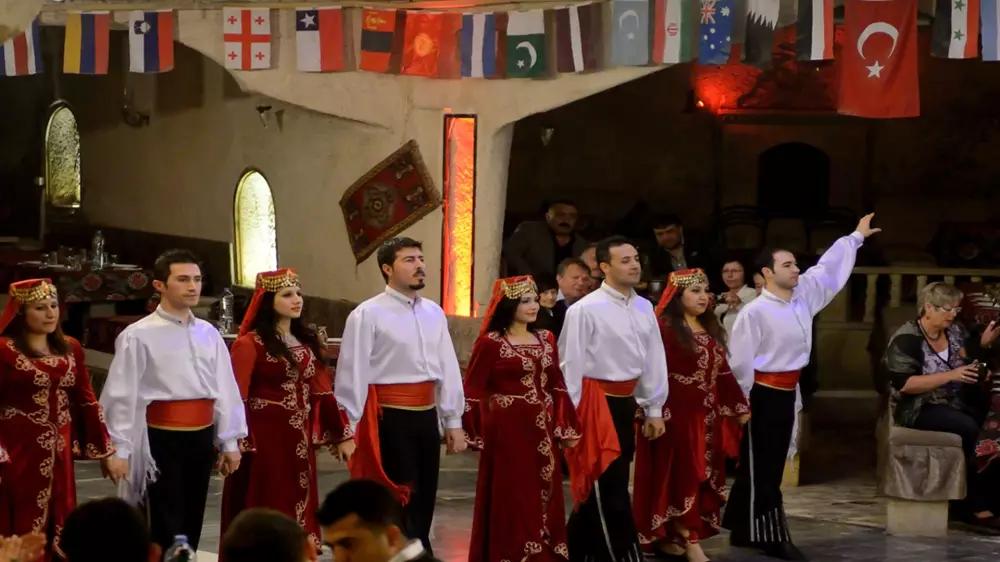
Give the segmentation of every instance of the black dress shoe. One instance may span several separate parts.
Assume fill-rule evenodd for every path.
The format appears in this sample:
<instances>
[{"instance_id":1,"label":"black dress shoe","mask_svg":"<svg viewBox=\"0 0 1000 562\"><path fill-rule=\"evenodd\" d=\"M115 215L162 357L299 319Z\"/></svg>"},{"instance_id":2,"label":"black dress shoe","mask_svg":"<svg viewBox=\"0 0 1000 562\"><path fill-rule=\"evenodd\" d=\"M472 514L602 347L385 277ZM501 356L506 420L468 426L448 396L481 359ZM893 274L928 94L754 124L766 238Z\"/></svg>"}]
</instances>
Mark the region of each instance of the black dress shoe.
<instances>
[{"instance_id":1,"label":"black dress shoe","mask_svg":"<svg viewBox=\"0 0 1000 562\"><path fill-rule=\"evenodd\" d=\"M770 544L764 547L764 553L769 556L783 560L798 561L808 561L808 558L793 544L789 542Z\"/></svg>"},{"instance_id":2,"label":"black dress shoe","mask_svg":"<svg viewBox=\"0 0 1000 562\"><path fill-rule=\"evenodd\" d=\"M755 545L748 540L750 539L740 538L733 534L730 534L729 541L731 546L744 548L745 547L754 547Z\"/></svg>"}]
</instances>

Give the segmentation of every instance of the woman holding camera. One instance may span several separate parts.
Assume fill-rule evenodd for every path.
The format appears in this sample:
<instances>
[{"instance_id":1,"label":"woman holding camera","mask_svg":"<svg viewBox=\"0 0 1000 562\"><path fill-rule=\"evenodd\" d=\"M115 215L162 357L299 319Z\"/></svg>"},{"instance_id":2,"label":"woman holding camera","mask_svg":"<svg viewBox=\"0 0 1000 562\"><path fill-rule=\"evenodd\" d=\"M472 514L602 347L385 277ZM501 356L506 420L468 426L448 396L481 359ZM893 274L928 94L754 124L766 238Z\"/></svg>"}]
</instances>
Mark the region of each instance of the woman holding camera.
<instances>
[{"instance_id":1,"label":"woman holding camera","mask_svg":"<svg viewBox=\"0 0 1000 562\"><path fill-rule=\"evenodd\" d=\"M883 360L890 375L893 416L896 424L914 429L954 433L961 437L966 458L968 477L966 504L969 523L1000 529L1000 519L991 500L1000 489L1000 482L995 473L977 470L976 446L988 405L988 368L980 361L1000 336L1000 324L992 321L978 337L973 336L955 319L961 311L962 292L952 285L941 283L930 283L920 293L918 299L919 316L900 327L891 339Z\"/></svg>"}]
</instances>

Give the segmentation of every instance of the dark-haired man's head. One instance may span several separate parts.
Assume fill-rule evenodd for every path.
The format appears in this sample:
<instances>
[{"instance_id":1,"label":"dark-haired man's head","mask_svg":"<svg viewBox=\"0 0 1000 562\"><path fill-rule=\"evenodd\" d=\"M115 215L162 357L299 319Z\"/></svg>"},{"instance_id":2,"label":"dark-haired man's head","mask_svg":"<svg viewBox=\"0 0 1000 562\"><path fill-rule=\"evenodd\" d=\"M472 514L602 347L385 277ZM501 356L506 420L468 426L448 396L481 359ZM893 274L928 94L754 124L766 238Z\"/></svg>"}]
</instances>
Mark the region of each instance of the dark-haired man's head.
<instances>
[{"instance_id":1,"label":"dark-haired man's head","mask_svg":"<svg viewBox=\"0 0 1000 562\"><path fill-rule=\"evenodd\" d=\"M657 244L662 248L669 251L683 247L684 241L684 234L683 225L680 219L677 215L669 214L664 214L655 218L652 225Z\"/></svg>"},{"instance_id":2,"label":"dark-haired man's head","mask_svg":"<svg viewBox=\"0 0 1000 562\"><path fill-rule=\"evenodd\" d=\"M228 562L304 562L317 560L317 550L310 540L306 532L293 520L284 514L275 510L262 508L253 508L241 512L231 523L221 541L221 554Z\"/></svg>"},{"instance_id":3,"label":"dark-haired man's head","mask_svg":"<svg viewBox=\"0 0 1000 562\"><path fill-rule=\"evenodd\" d=\"M626 238L619 236L613 236L604 239L597 243L596 250L596 260L606 281L611 285L620 290L628 290L634 287L640 282L641 272L641 265L638 251Z\"/></svg>"},{"instance_id":4,"label":"dark-haired man's head","mask_svg":"<svg viewBox=\"0 0 1000 562\"><path fill-rule=\"evenodd\" d=\"M591 281L591 285L588 291L592 291L599 287L603 277L603 273L598 265L596 257L596 243L591 243L582 251L579 257L586 265L589 269Z\"/></svg>"},{"instance_id":5,"label":"dark-haired man's head","mask_svg":"<svg viewBox=\"0 0 1000 562\"><path fill-rule=\"evenodd\" d=\"M338 562L387 562L407 546L409 541L403 532L403 508L388 489L375 481L359 479L345 482L328 494L317 513L317 519L322 529L323 542L333 549L334 559Z\"/></svg>"},{"instance_id":6,"label":"dark-haired man's head","mask_svg":"<svg viewBox=\"0 0 1000 562\"><path fill-rule=\"evenodd\" d=\"M568 236L574 233L578 217L578 209L575 203L569 200L557 200L550 203L545 216L547 224L552 231L558 235Z\"/></svg>"},{"instance_id":7,"label":"dark-haired man's head","mask_svg":"<svg viewBox=\"0 0 1000 562\"><path fill-rule=\"evenodd\" d=\"M773 247L762 250L755 263L755 273L759 272L765 283L765 288L771 290L790 291L798 285L800 271L793 253L783 249Z\"/></svg>"},{"instance_id":8,"label":"dark-haired man's head","mask_svg":"<svg viewBox=\"0 0 1000 562\"><path fill-rule=\"evenodd\" d=\"M556 277L558 288L562 293L568 305L585 296L591 289L591 285L590 270L587 264L579 258L567 258L558 265Z\"/></svg>"},{"instance_id":9,"label":"dark-haired man's head","mask_svg":"<svg viewBox=\"0 0 1000 562\"><path fill-rule=\"evenodd\" d=\"M118 498L107 498L88 502L79 506L67 517L60 539L60 545L69 562L90 562L102 560L112 560L122 562L159 562L161 555L161 547L152 542L145 520L141 513L129 504Z\"/></svg>"},{"instance_id":10,"label":"dark-haired man's head","mask_svg":"<svg viewBox=\"0 0 1000 562\"><path fill-rule=\"evenodd\" d=\"M421 242L407 237L398 237L387 241L379 248L377 255L378 265L383 276L389 286L401 292L411 292L423 289L425 285L426 271Z\"/></svg>"},{"instance_id":11,"label":"dark-haired man's head","mask_svg":"<svg viewBox=\"0 0 1000 562\"><path fill-rule=\"evenodd\" d=\"M155 260L153 270L154 276L153 287L161 296L161 301L171 312L183 313L198 304L202 289L202 274L198 258L191 251L180 249L172 249L163 253Z\"/></svg>"}]
</instances>

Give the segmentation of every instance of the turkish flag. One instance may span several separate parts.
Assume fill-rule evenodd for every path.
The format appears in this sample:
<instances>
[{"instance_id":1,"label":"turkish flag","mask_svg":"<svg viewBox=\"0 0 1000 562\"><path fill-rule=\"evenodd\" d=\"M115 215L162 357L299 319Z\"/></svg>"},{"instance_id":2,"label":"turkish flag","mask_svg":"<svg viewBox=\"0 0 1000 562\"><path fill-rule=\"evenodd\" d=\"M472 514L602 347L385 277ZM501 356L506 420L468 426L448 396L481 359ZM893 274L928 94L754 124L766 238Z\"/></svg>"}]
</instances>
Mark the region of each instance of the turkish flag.
<instances>
[{"instance_id":1,"label":"turkish flag","mask_svg":"<svg viewBox=\"0 0 1000 562\"><path fill-rule=\"evenodd\" d=\"M917 47L917 2L910 0L845 0L844 38L840 62L840 88L838 112L842 114L876 118L916 117L920 114Z\"/></svg>"},{"instance_id":2,"label":"turkish flag","mask_svg":"<svg viewBox=\"0 0 1000 562\"><path fill-rule=\"evenodd\" d=\"M431 77L451 77L456 74L458 57L457 52L457 37L461 24L461 13L425 13L408 11L406 16L405 31L402 59L401 74Z\"/></svg>"}]
</instances>

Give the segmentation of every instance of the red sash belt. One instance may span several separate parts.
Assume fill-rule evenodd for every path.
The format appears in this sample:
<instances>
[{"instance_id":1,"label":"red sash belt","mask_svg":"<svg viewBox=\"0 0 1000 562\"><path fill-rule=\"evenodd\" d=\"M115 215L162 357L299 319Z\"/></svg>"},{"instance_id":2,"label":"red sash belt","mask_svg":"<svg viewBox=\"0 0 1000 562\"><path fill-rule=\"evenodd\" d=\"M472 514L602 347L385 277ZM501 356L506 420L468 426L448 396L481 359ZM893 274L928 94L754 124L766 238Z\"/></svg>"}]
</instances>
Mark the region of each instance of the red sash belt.
<instances>
[{"instance_id":1,"label":"red sash belt","mask_svg":"<svg viewBox=\"0 0 1000 562\"><path fill-rule=\"evenodd\" d=\"M147 425L156 428L174 430L200 430L212 425L214 418L214 399L195 399L193 400L154 401L149 404L146 411Z\"/></svg>"},{"instance_id":2,"label":"red sash belt","mask_svg":"<svg viewBox=\"0 0 1000 562\"><path fill-rule=\"evenodd\" d=\"M393 482L385 472L381 457L379 434L379 422L382 407L418 410L433 408L436 404L435 393L437 383L430 381L418 383L375 385L369 385L365 408L355 432L356 451L347 464L353 479L369 479L380 483L388 488L404 506L408 503L411 491L409 486Z\"/></svg>"},{"instance_id":3,"label":"red sash belt","mask_svg":"<svg viewBox=\"0 0 1000 562\"><path fill-rule=\"evenodd\" d=\"M595 380L604 394L614 397L629 397L633 395L635 387L636 387L639 379L635 379L627 381L617 381Z\"/></svg>"},{"instance_id":4,"label":"red sash belt","mask_svg":"<svg viewBox=\"0 0 1000 562\"><path fill-rule=\"evenodd\" d=\"M755 383L767 387L781 390L794 391L799 381L801 371L797 370L796 371L778 372L765 373L761 372L755 372L754 377Z\"/></svg>"},{"instance_id":5,"label":"red sash belt","mask_svg":"<svg viewBox=\"0 0 1000 562\"><path fill-rule=\"evenodd\" d=\"M432 381L428 382L374 385L377 389L378 406L408 409L429 409L435 407L436 403L435 393L436 389L436 383Z\"/></svg>"},{"instance_id":6,"label":"red sash belt","mask_svg":"<svg viewBox=\"0 0 1000 562\"><path fill-rule=\"evenodd\" d=\"M569 469L575 510L589 497L595 483L611 463L621 455L621 448L605 395L618 396L631 396L637 381L614 382L602 381L584 377L582 381L582 392L577 414L582 430L582 437L579 445L563 450Z\"/></svg>"}]
</instances>

